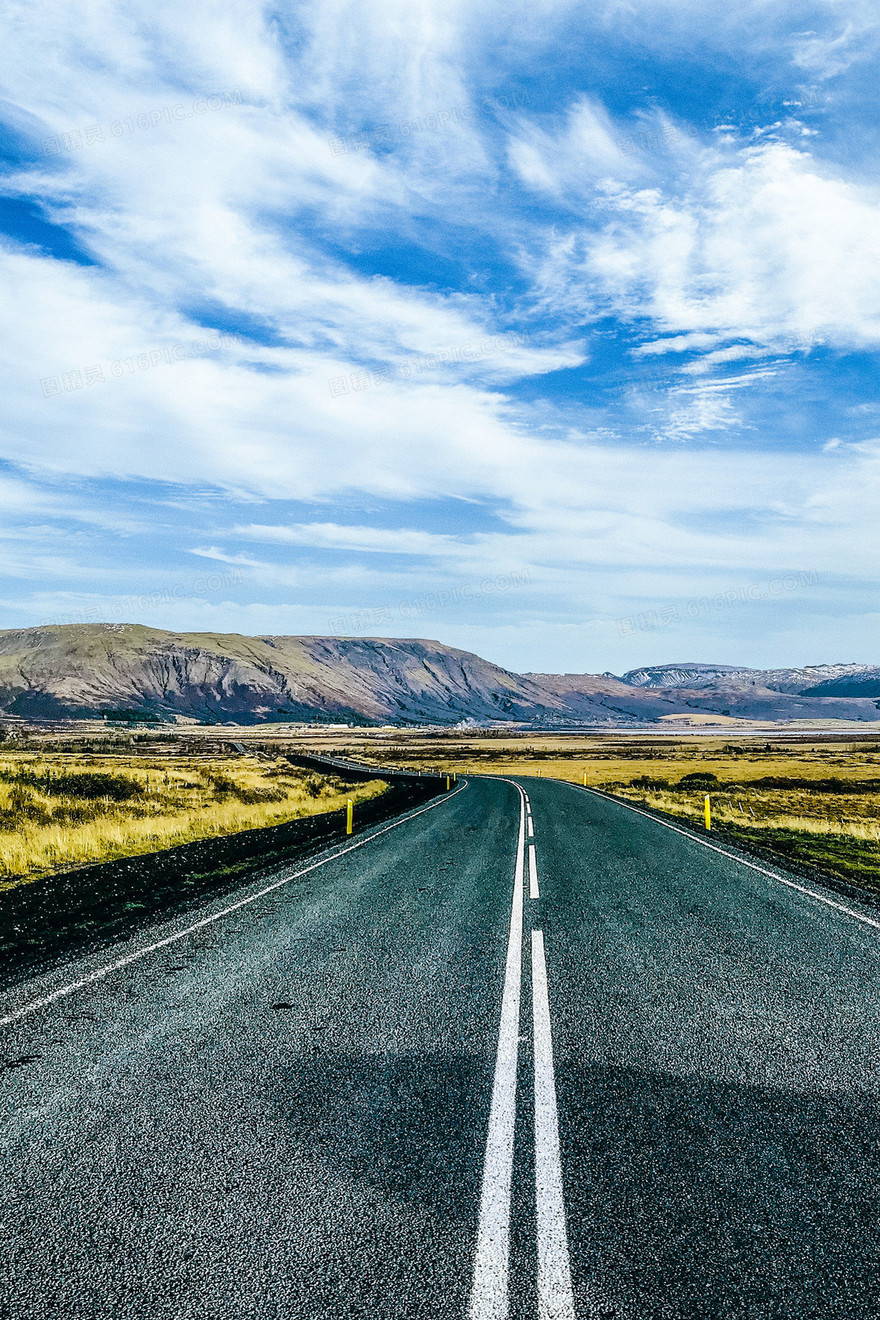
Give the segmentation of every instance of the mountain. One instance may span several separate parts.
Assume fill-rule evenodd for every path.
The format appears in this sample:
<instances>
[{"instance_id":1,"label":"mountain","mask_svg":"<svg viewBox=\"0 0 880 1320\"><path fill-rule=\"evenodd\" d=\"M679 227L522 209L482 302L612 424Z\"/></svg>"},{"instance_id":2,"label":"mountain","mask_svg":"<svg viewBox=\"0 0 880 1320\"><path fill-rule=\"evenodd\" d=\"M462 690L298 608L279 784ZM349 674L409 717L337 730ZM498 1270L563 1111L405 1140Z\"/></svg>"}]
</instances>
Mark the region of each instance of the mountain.
<instances>
[{"instance_id":1,"label":"mountain","mask_svg":"<svg viewBox=\"0 0 880 1320\"><path fill-rule=\"evenodd\" d=\"M87 624L0 631L0 714L31 718L86 718L121 712L246 724L274 721L315 721L454 725L463 721L532 723L544 726L643 727L664 719L712 714L762 720L880 720L880 666L836 664L774 670L696 663L664 664L616 675L513 673L472 653L429 640L414 639L266 636L172 632L126 624Z\"/></svg>"},{"instance_id":2,"label":"mountain","mask_svg":"<svg viewBox=\"0 0 880 1320\"><path fill-rule=\"evenodd\" d=\"M688 689L721 687L733 691L746 691L759 687L771 691L807 696L880 698L880 667L860 664L828 664L788 669L762 670L738 666L686 663L663 665L629 671L621 677L623 683L636 687L673 689Z\"/></svg>"},{"instance_id":3,"label":"mountain","mask_svg":"<svg viewBox=\"0 0 880 1320\"><path fill-rule=\"evenodd\" d=\"M654 721L664 716L674 714L681 709L681 701L656 691L642 691L611 674L596 675L528 673L521 676L535 685L555 707L561 707L572 722L605 725L631 726Z\"/></svg>"},{"instance_id":4,"label":"mountain","mask_svg":"<svg viewBox=\"0 0 880 1320\"><path fill-rule=\"evenodd\" d=\"M193 717L200 720L254 723L270 720L316 720L453 724L467 718L479 721L551 719L558 713L536 685L470 653L431 641L174 633L137 625L91 624L0 631L0 712L32 718L87 717L118 710Z\"/></svg>"},{"instance_id":5,"label":"mountain","mask_svg":"<svg viewBox=\"0 0 880 1320\"><path fill-rule=\"evenodd\" d=\"M626 687L674 701L679 712L712 713L753 720L772 721L797 719L814 720L836 719L873 721L880 719L880 667L855 664L829 664L787 669L763 670L731 665L684 662L647 667L629 671L620 677Z\"/></svg>"},{"instance_id":6,"label":"mountain","mask_svg":"<svg viewBox=\"0 0 880 1320\"><path fill-rule=\"evenodd\" d=\"M629 671L622 676L621 681L628 685L645 688L689 688L710 687L717 682L724 683L731 675L755 672L736 666L695 663L663 665Z\"/></svg>"}]
</instances>

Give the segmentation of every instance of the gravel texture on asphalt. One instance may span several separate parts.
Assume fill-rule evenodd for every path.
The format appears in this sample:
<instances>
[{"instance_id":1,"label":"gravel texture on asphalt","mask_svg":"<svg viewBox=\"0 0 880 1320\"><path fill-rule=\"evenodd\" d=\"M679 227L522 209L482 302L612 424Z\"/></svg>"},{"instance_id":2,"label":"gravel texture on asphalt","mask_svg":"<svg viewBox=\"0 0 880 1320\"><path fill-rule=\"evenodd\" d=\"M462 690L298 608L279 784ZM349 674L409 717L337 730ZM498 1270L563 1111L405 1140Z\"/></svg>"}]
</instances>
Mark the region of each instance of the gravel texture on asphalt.
<instances>
[{"instance_id":1,"label":"gravel texture on asphalt","mask_svg":"<svg viewBox=\"0 0 880 1320\"><path fill-rule=\"evenodd\" d=\"M511 782L475 780L352 850L296 877L306 862L283 865L238 892L13 987L0 998L0 1017L291 875L290 882L0 1029L0 1129L4 1149L0 1207L0 1315L5 1320L386 1320L466 1320L510 920L520 796ZM880 1288L879 930L611 802L554 781L522 779L532 801L541 899L525 899L521 1030L510 1237L510 1320L537 1320L530 932L544 930L569 1249L577 1316L648 1320L874 1320Z\"/></svg>"},{"instance_id":2,"label":"gravel texture on asphalt","mask_svg":"<svg viewBox=\"0 0 880 1320\"><path fill-rule=\"evenodd\" d=\"M248 876L308 854L346 836L346 809L329 812L320 812L276 825L198 840L172 848L55 873L0 891L0 991L62 961L113 944L161 918L196 907L205 900L234 891ZM356 806L353 825L355 835L442 792L442 779L396 776L383 793Z\"/></svg>"}]
</instances>

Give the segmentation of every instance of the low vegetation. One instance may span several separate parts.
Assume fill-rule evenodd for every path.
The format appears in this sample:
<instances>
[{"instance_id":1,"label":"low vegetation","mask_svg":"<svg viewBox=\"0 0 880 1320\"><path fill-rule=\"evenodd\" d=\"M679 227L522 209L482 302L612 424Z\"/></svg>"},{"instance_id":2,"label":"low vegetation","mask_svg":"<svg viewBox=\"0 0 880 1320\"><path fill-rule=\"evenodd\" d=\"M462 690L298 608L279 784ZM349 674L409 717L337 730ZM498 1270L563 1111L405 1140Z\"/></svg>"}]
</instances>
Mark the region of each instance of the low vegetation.
<instances>
[{"instance_id":1,"label":"low vegetation","mask_svg":"<svg viewBox=\"0 0 880 1320\"><path fill-rule=\"evenodd\" d=\"M703 828L705 795L710 795L714 827L720 834L780 860L808 865L857 884L880 887L880 741L869 739L744 738L734 743L706 736L520 735L492 731L488 734L398 735L393 739L367 736L344 743L349 754L387 764L488 774L541 775L599 788Z\"/></svg>"},{"instance_id":2,"label":"low vegetation","mask_svg":"<svg viewBox=\"0 0 880 1320\"><path fill-rule=\"evenodd\" d=\"M113 754L11 752L0 756L0 889L56 870L154 851L191 841L271 825L344 806L349 797L360 803L385 790L380 778L353 786L339 778L297 769L282 757L178 755L170 758Z\"/></svg>"},{"instance_id":3,"label":"low vegetation","mask_svg":"<svg viewBox=\"0 0 880 1320\"><path fill-rule=\"evenodd\" d=\"M671 783L645 776L624 783L607 784L607 788L621 796L699 825L703 822L705 795L710 798L713 827L743 843L774 854L779 858L810 865L854 882L880 888L880 781L872 777L859 781L826 780L769 775L752 779L720 778Z\"/></svg>"},{"instance_id":4,"label":"low vegetation","mask_svg":"<svg viewBox=\"0 0 880 1320\"><path fill-rule=\"evenodd\" d=\"M560 734L506 730L317 729L304 735L268 728L234 733L253 750L247 757L228 755L229 744L214 730L89 735L28 744L0 757L0 879L165 846L190 839L252 827L342 805L346 796L365 797L381 790L377 782L351 790L338 781L291 768L282 751L324 751L374 764L379 781L383 767L553 777L599 788L702 827L705 794L709 793L717 832L782 861L799 862L862 885L880 888L880 741L877 737L780 735L730 739L730 735ZM125 782L109 786L102 774ZM136 781L138 794L131 793L127 781Z\"/></svg>"}]
</instances>

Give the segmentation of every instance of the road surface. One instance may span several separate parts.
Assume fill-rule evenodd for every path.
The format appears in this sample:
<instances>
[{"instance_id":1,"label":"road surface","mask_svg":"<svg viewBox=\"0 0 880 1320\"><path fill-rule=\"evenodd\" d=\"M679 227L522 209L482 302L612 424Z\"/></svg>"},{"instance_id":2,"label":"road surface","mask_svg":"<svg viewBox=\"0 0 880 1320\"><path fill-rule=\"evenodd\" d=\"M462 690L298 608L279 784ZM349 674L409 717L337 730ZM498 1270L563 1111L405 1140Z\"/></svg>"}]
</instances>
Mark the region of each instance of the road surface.
<instances>
[{"instance_id":1,"label":"road surface","mask_svg":"<svg viewBox=\"0 0 880 1320\"><path fill-rule=\"evenodd\" d=\"M339 1320L447 1320L691 1320L874 1320L880 1303L880 1008L878 916L800 881L793 886L621 805L555 781L480 779L310 864L300 862L235 896L8 992L0 1003L0 1131L2 1138L0 1313L4 1320Z\"/></svg>"}]
</instances>

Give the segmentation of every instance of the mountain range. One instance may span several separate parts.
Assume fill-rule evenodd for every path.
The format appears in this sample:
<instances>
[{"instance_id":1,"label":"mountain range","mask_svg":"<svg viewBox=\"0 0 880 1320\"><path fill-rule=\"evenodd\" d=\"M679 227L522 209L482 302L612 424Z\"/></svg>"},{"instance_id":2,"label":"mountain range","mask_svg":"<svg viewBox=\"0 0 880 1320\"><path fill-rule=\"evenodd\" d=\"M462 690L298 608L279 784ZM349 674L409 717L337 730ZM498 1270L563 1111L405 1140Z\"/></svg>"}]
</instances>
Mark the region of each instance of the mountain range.
<instances>
[{"instance_id":1,"label":"mountain range","mask_svg":"<svg viewBox=\"0 0 880 1320\"><path fill-rule=\"evenodd\" d=\"M435 641L414 639L180 633L115 623L39 627L0 631L0 714L28 719L114 718L184 718L214 723L313 722L456 725L462 723L516 722L548 726L638 727L664 721L680 722L713 714L761 721L810 720L880 720L880 665L834 664L771 670L698 663L666 664L632 670L621 675L514 673L468 652Z\"/></svg>"}]
</instances>

